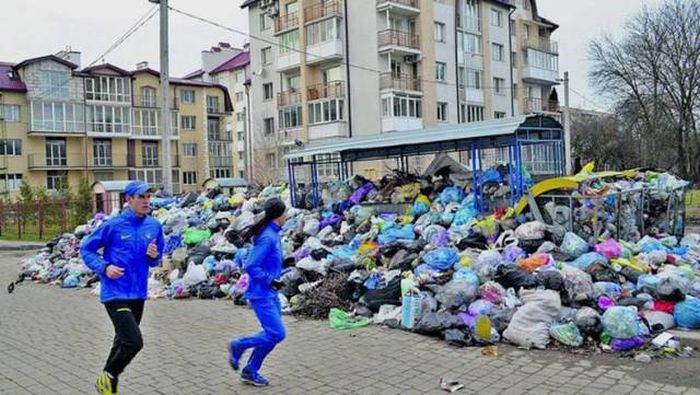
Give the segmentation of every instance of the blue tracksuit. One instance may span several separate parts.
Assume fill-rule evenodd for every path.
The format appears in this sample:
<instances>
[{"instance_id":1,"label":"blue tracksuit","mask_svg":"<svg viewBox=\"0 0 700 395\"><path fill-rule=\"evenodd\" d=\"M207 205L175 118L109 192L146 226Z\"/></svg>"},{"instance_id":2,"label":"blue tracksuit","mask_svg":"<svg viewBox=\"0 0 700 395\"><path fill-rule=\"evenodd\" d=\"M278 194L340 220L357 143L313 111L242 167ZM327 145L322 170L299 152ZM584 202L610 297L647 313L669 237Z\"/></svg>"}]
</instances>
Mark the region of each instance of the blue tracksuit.
<instances>
[{"instance_id":1,"label":"blue tracksuit","mask_svg":"<svg viewBox=\"0 0 700 395\"><path fill-rule=\"evenodd\" d=\"M252 347L254 350L245 369L254 372L258 372L266 356L273 350L276 345L284 340L286 334L282 319L282 314L277 292L271 288L272 281L279 278L282 269L283 253L280 235L281 228L276 223L271 223L254 239L254 245L249 255L244 268L250 279L246 295L262 327L262 331L252 336L235 339L236 346L241 352Z\"/></svg>"},{"instance_id":2,"label":"blue tracksuit","mask_svg":"<svg viewBox=\"0 0 700 395\"><path fill-rule=\"evenodd\" d=\"M131 209L127 207L118 215L106 221L85 239L81 244L80 253L86 265L100 276L101 285L100 292L100 299L102 303L117 300L147 300L147 288L149 268L157 266L161 263L164 244L164 239L161 223L151 216L139 217ZM125 269L123 276L115 280L108 278L105 273L106 266L111 264ZM147 255L148 246L152 240L156 240L159 256L154 260ZM99 248L103 248L103 255L98 254Z\"/></svg>"}]
</instances>

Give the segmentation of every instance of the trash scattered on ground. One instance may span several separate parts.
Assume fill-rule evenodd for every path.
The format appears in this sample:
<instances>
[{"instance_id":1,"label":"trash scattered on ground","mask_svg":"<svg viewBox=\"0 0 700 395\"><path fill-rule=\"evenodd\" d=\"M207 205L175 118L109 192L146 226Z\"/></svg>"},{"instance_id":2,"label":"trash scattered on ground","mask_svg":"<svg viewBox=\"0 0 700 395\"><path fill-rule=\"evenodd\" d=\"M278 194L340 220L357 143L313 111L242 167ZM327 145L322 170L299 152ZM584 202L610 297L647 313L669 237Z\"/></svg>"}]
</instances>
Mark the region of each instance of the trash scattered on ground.
<instances>
[{"instance_id":1,"label":"trash scattered on ground","mask_svg":"<svg viewBox=\"0 0 700 395\"><path fill-rule=\"evenodd\" d=\"M464 385L454 380L446 380L442 378L440 380L440 387L441 389L450 393L453 393L459 390L464 388Z\"/></svg>"},{"instance_id":2,"label":"trash scattered on ground","mask_svg":"<svg viewBox=\"0 0 700 395\"><path fill-rule=\"evenodd\" d=\"M375 324L438 337L455 346L484 346L484 355L498 356L497 342L507 341L523 347L557 347L577 352L593 348L624 353L645 352L638 359L656 358L662 355L687 355L690 351L668 338L658 347L649 340L674 327L700 329L700 235L673 236L679 224L671 214L681 180L665 173L639 172L584 181L569 194L573 206L545 206L546 222L538 221L529 213L502 206L489 214L483 214L469 186L455 185L447 178L428 181L400 174L388 176L376 185L359 176L327 186L333 200L316 210L290 208L282 233L285 259L280 300L284 312L314 319L329 319L331 327L343 329ZM290 201L288 188L271 186L259 192L228 196L218 189L153 200L153 216L165 225L165 256L161 267L152 269L148 287L150 299L231 298L235 304L244 305L247 278L242 269L251 245L241 243L239 233L254 222L264 200L275 195ZM23 261L18 283L25 279L67 288L92 286L97 280L78 255L80 241L109 218L99 213L84 225L49 242L37 255ZM633 210L638 202L636 191L645 191L646 211Z\"/></svg>"}]
</instances>

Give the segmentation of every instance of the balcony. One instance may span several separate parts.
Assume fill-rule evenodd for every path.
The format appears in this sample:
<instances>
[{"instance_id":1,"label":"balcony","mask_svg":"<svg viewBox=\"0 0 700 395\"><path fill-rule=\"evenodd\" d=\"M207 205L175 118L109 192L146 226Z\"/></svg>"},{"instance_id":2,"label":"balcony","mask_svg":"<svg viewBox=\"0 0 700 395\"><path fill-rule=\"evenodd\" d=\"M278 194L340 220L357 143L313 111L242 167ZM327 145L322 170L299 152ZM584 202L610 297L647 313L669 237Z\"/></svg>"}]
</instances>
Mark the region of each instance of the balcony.
<instances>
[{"instance_id":1,"label":"balcony","mask_svg":"<svg viewBox=\"0 0 700 395\"><path fill-rule=\"evenodd\" d=\"M524 98L523 103L523 111L525 114L536 113L558 113L560 110L559 101L551 101L539 98Z\"/></svg>"},{"instance_id":2,"label":"balcony","mask_svg":"<svg viewBox=\"0 0 700 395\"><path fill-rule=\"evenodd\" d=\"M333 38L328 40L315 43L308 44L306 50L307 54L306 61L307 65L312 65L334 60L341 59L345 56L344 50L345 48L342 38Z\"/></svg>"},{"instance_id":3,"label":"balcony","mask_svg":"<svg viewBox=\"0 0 700 395\"><path fill-rule=\"evenodd\" d=\"M275 34L280 34L289 30L296 28L298 28L299 24L299 16L297 12L296 12L285 15L279 15L275 21Z\"/></svg>"},{"instance_id":4,"label":"balcony","mask_svg":"<svg viewBox=\"0 0 700 395\"><path fill-rule=\"evenodd\" d=\"M28 155L28 168L31 170L59 170L80 169L84 169L86 166L86 156L83 154L72 154L60 156L53 156L49 157L44 153L34 153Z\"/></svg>"},{"instance_id":5,"label":"balcony","mask_svg":"<svg viewBox=\"0 0 700 395\"><path fill-rule=\"evenodd\" d=\"M418 15L420 12L420 0L377 0L377 10L380 12L389 11L396 14L405 15Z\"/></svg>"},{"instance_id":6,"label":"balcony","mask_svg":"<svg viewBox=\"0 0 700 395\"><path fill-rule=\"evenodd\" d=\"M419 35L392 29L387 29L379 32L378 35L378 48L380 53L391 53L410 55L417 55L421 54L420 47Z\"/></svg>"},{"instance_id":7,"label":"balcony","mask_svg":"<svg viewBox=\"0 0 700 395\"><path fill-rule=\"evenodd\" d=\"M335 139L348 137L347 123L340 121L336 122L332 122L315 125L309 125L309 141L314 142L314 141Z\"/></svg>"},{"instance_id":8,"label":"balcony","mask_svg":"<svg viewBox=\"0 0 700 395\"><path fill-rule=\"evenodd\" d=\"M231 156L217 157L219 156L211 156L209 159L209 163L210 167L233 167L233 157Z\"/></svg>"},{"instance_id":9,"label":"balcony","mask_svg":"<svg viewBox=\"0 0 700 395\"><path fill-rule=\"evenodd\" d=\"M304 9L304 20L307 24L314 21L331 17L342 17L342 3L338 0L326 0L324 1L320 1L313 5L309 6Z\"/></svg>"},{"instance_id":10,"label":"balcony","mask_svg":"<svg viewBox=\"0 0 700 395\"><path fill-rule=\"evenodd\" d=\"M109 156L107 157L93 157L91 161L89 161L89 167L94 169L113 168L123 168L127 167L127 157L117 157Z\"/></svg>"},{"instance_id":11,"label":"balcony","mask_svg":"<svg viewBox=\"0 0 700 395\"><path fill-rule=\"evenodd\" d=\"M535 36L530 38L524 37L522 39L522 44L523 48L529 48L553 54L559 54L558 47L558 42L544 37Z\"/></svg>"},{"instance_id":12,"label":"balcony","mask_svg":"<svg viewBox=\"0 0 700 395\"><path fill-rule=\"evenodd\" d=\"M558 84L558 80L559 76L558 71L549 69L542 68L526 64L523 66L522 73L522 78L524 81L538 84L553 85Z\"/></svg>"},{"instance_id":13,"label":"balcony","mask_svg":"<svg viewBox=\"0 0 700 395\"><path fill-rule=\"evenodd\" d=\"M307 100L311 101L330 98L341 98L345 97L345 81L333 81L326 84L319 84L313 85L307 88Z\"/></svg>"},{"instance_id":14,"label":"balcony","mask_svg":"<svg viewBox=\"0 0 700 395\"><path fill-rule=\"evenodd\" d=\"M134 109L134 123L132 126L132 134L130 137L137 139L161 139L163 135L161 127L160 117L161 113L157 110L139 109ZM179 138L179 129L178 114L175 112L171 112L171 136L176 139Z\"/></svg>"},{"instance_id":15,"label":"balcony","mask_svg":"<svg viewBox=\"0 0 700 395\"><path fill-rule=\"evenodd\" d=\"M301 91L294 89L293 89L277 93L277 103L278 107L284 107L292 105L301 104Z\"/></svg>"},{"instance_id":16,"label":"balcony","mask_svg":"<svg viewBox=\"0 0 700 395\"><path fill-rule=\"evenodd\" d=\"M127 154L127 166L137 168L157 168L162 166L162 153L159 153L158 157L141 157L141 161L137 161L135 155L130 153L131 154ZM180 158L178 154L171 154L171 167L180 167Z\"/></svg>"},{"instance_id":17,"label":"balcony","mask_svg":"<svg viewBox=\"0 0 700 395\"><path fill-rule=\"evenodd\" d=\"M484 103L484 91L481 89L477 89L472 87L468 87L460 86L459 91L459 97L461 102L467 102Z\"/></svg>"},{"instance_id":18,"label":"balcony","mask_svg":"<svg viewBox=\"0 0 700 395\"><path fill-rule=\"evenodd\" d=\"M236 144L236 148L237 152L244 152L245 150L245 141L238 141Z\"/></svg>"},{"instance_id":19,"label":"balcony","mask_svg":"<svg viewBox=\"0 0 700 395\"><path fill-rule=\"evenodd\" d=\"M207 115L211 117L211 116L218 117L222 117L227 115L223 110L218 103L215 105L207 105Z\"/></svg>"},{"instance_id":20,"label":"balcony","mask_svg":"<svg viewBox=\"0 0 700 395\"><path fill-rule=\"evenodd\" d=\"M135 108L161 108L162 98L161 96L143 95L133 95L133 101L132 106ZM179 104L177 97L171 96L169 102L170 100L170 109L177 109Z\"/></svg>"},{"instance_id":21,"label":"balcony","mask_svg":"<svg viewBox=\"0 0 700 395\"><path fill-rule=\"evenodd\" d=\"M287 129L278 131L277 140L280 145L288 146L294 145L296 140L301 140L301 132L302 132L300 128L296 128L292 129Z\"/></svg>"},{"instance_id":22,"label":"balcony","mask_svg":"<svg viewBox=\"0 0 700 395\"><path fill-rule=\"evenodd\" d=\"M294 70L300 68L301 58L299 50L290 50L284 53L280 53L277 62L277 66L276 68L277 72L284 72Z\"/></svg>"},{"instance_id":23,"label":"balcony","mask_svg":"<svg viewBox=\"0 0 700 395\"><path fill-rule=\"evenodd\" d=\"M420 78L415 77L405 74L394 74L394 73L380 73L380 89L385 90L393 90L417 92L422 92L421 87L421 82Z\"/></svg>"},{"instance_id":24,"label":"balcony","mask_svg":"<svg viewBox=\"0 0 700 395\"><path fill-rule=\"evenodd\" d=\"M401 117L383 117L382 120L382 132L393 132L409 130L414 130L423 128L423 118Z\"/></svg>"}]
</instances>

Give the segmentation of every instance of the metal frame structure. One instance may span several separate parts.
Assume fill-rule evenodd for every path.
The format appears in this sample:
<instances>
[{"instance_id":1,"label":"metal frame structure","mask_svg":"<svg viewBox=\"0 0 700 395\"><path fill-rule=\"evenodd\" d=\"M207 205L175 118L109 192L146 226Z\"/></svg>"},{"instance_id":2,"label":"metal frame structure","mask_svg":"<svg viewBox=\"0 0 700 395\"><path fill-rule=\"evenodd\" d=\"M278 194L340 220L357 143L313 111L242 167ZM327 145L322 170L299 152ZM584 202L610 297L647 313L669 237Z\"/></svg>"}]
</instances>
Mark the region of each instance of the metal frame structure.
<instances>
[{"instance_id":1,"label":"metal frame structure","mask_svg":"<svg viewBox=\"0 0 700 395\"><path fill-rule=\"evenodd\" d=\"M549 147L553 153L553 160L548 161L553 170L543 176L563 176L565 171L564 134L562 125L552 117L538 116L522 116L472 123L381 134L368 137L353 138L323 145L312 146L287 154L284 158L286 162L292 202L297 207L297 168L308 168L310 172L310 183L313 206L318 207L321 203L319 188L318 165L337 164L339 180L345 180L350 177L354 162L394 159L398 170L409 171L409 157L433 154L470 151L473 188L479 210L485 209L482 193L482 184L480 178L483 167L482 155L506 149L508 153L510 200L513 205L525 193L524 166L533 159L526 157L526 148L532 146Z\"/></svg>"}]
</instances>

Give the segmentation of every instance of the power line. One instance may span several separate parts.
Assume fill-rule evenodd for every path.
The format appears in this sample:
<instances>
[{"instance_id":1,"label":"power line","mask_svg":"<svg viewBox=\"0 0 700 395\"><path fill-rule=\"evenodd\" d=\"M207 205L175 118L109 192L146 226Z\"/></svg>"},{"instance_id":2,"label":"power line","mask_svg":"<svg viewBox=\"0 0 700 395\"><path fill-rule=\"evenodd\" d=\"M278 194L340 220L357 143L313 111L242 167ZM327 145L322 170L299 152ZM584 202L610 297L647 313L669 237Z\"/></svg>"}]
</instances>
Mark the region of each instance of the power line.
<instances>
[{"instance_id":1,"label":"power line","mask_svg":"<svg viewBox=\"0 0 700 395\"><path fill-rule=\"evenodd\" d=\"M92 62L87 66L89 67L95 64L121 45L125 41L132 35L147 23L157 12L158 5L155 5L150 9L143 15L139 19L135 24L131 27L119 38L103 53L99 56Z\"/></svg>"},{"instance_id":2,"label":"power line","mask_svg":"<svg viewBox=\"0 0 700 395\"><path fill-rule=\"evenodd\" d=\"M304 50L284 45L274 41L248 33L238 29L230 27L203 17L169 6L169 9L184 16L197 20L203 23L211 25L243 36L247 38L252 39L293 52L297 52L306 56L321 59L322 57L308 52ZM464 88L468 87L465 85L444 81L419 78L411 78L417 81ZM348 66L353 68L378 74L384 74L391 73L391 71L384 71L365 66L355 64L347 62ZM493 89L496 87L481 85L481 89ZM512 87L501 86L500 90L512 90Z\"/></svg>"},{"instance_id":3,"label":"power line","mask_svg":"<svg viewBox=\"0 0 700 395\"><path fill-rule=\"evenodd\" d=\"M593 104L599 110L603 112L604 112L608 111L604 109L607 107L601 105L598 103L590 99L570 86L569 87L570 91L571 91L584 100L584 103L588 102L589 103Z\"/></svg>"}]
</instances>

